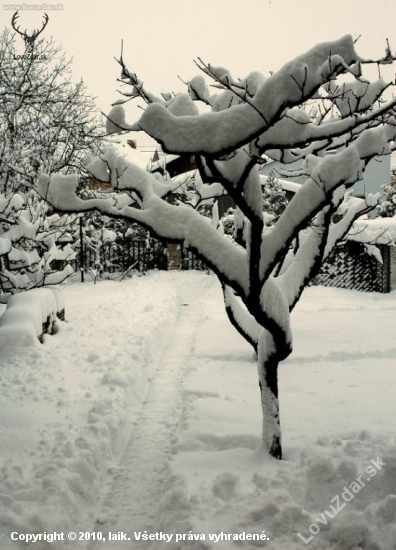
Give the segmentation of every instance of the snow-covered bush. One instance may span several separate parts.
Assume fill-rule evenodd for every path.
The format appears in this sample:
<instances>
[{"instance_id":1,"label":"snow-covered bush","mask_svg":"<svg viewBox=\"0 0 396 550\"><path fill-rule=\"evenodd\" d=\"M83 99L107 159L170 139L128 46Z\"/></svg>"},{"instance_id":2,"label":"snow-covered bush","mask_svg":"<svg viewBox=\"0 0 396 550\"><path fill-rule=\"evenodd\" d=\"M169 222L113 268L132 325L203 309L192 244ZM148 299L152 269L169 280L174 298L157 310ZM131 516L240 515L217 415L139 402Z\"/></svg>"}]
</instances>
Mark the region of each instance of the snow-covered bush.
<instances>
[{"instance_id":1,"label":"snow-covered bush","mask_svg":"<svg viewBox=\"0 0 396 550\"><path fill-rule=\"evenodd\" d=\"M0 350L6 346L17 349L21 346L31 345L35 345L39 338L41 341L45 332L52 334L56 332L57 328L58 314L63 317L65 306L61 289L57 288L40 288L12 296L8 301L6 310L0 318Z\"/></svg>"},{"instance_id":2,"label":"snow-covered bush","mask_svg":"<svg viewBox=\"0 0 396 550\"><path fill-rule=\"evenodd\" d=\"M288 202L286 194L281 185L275 176L272 174L266 178L265 183L262 184L263 202L263 210L265 222L268 227L274 225L287 206ZM223 214L220 221L222 229L225 235L232 237L232 238L236 236L235 231L235 208L231 207Z\"/></svg>"},{"instance_id":3,"label":"snow-covered bush","mask_svg":"<svg viewBox=\"0 0 396 550\"><path fill-rule=\"evenodd\" d=\"M73 227L75 216L64 214L50 213L48 205L38 197L35 191L31 190L25 193L0 194L0 242L4 242L0 249L0 294L6 295L21 289L26 289L51 284L57 284L72 274L73 270L68 262L76 256L71 244Z\"/></svg>"},{"instance_id":4,"label":"snow-covered bush","mask_svg":"<svg viewBox=\"0 0 396 550\"><path fill-rule=\"evenodd\" d=\"M263 212L267 215L268 225L274 225L284 211L288 203L286 193L277 179L273 174L270 174L263 186Z\"/></svg>"},{"instance_id":5,"label":"snow-covered bush","mask_svg":"<svg viewBox=\"0 0 396 550\"><path fill-rule=\"evenodd\" d=\"M381 217L392 217L396 215L396 175L392 175L389 185L383 186L383 195L376 210Z\"/></svg>"},{"instance_id":6,"label":"snow-covered bush","mask_svg":"<svg viewBox=\"0 0 396 550\"><path fill-rule=\"evenodd\" d=\"M93 175L110 183L118 197L81 200L76 194L77 178L72 176L40 177L40 194L62 212L98 211L112 217L141 223L160 238L179 243L200 255L217 275L222 285L226 310L231 322L257 352L260 394L263 413L263 440L271 455L281 459L282 453L278 393L278 365L292 353L291 313L305 288L338 241L344 237L357 217L375 206L378 197L367 197L364 202L345 192L361 177L366 165L374 156L391 153L396 133L395 100L379 101L383 93L391 84L380 79L371 83L361 74L365 62L355 50L352 36L346 36L338 40L320 44L288 63L268 78L256 72L243 79L235 79L225 69L198 62L203 74L210 78L219 93L211 95L203 77L191 79L187 94L154 96L120 57L121 79L129 89L125 97L140 97L148 105L137 123L128 124L117 112L117 125L126 130L144 131L157 140L166 153L195 155L199 172L188 204L170 204L163 199L173 190L175 184L141 169L111 148L103 148L96 159L90 159L89 168ZM302 172L307 178L275 223L270 226L263 212L263 186L266 178L260 177L259 168L263 154L287 164L303 158ZM236 205L234 220L236 237L234 242L217 229L219 225L198 213L196 206L204 201L220 197L227 193ZM207 110L198 109L194 102L201 102ZM389 62L389 54L375 63ZM311 109L313 103L317 109L313 117Z\"/></svg>"}]
</instances>

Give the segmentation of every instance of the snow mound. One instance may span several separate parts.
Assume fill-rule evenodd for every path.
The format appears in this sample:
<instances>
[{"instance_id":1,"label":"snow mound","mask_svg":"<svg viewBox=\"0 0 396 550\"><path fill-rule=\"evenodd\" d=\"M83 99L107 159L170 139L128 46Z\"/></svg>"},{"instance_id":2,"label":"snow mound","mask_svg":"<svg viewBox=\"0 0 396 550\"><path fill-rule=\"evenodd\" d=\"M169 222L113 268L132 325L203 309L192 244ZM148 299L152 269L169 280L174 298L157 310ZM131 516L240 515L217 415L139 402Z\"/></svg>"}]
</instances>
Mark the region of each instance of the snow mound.
<instances>
[{"instance_id":1,"label":"snow mound","mask_svg":"<svg viewBox=\"0 0 396 550\"><path fill-rule=\"evenodd\" d=\"M64 301L61 289L44 288L40 288L14 295L9 299L5 313L0 318L0 350L6 346L17 348L20 346L29 346L37 344L37 339L42 337L44 332L54 333L56 330L57 315L64 311Z\"/></svg>"}]
</instances>

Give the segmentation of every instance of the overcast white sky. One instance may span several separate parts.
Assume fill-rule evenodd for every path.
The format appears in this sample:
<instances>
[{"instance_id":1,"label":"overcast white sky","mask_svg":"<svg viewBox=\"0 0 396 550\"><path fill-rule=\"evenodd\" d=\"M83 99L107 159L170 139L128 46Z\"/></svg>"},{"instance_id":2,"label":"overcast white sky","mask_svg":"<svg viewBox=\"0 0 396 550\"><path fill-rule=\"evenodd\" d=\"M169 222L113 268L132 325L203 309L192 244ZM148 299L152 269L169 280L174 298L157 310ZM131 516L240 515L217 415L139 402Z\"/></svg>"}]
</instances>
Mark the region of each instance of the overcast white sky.
<instances>
[{"instance_id":1,"label":"overcast white sky","mask_svg":"<svg viewBox=\"0 0 396 550\"><path fill-rule=\"evenodd\" d=\"M148 0L126 0L104 1L62 0L63 10L46 10L50 20L42 36L52 36L63 48L67 55L74 57L73 70L76 78L82 76L91 94L96 96L100 108L108 113L111 102L119 98L116 79L120 71L113 57L119 56L121 40L124 40L124 55L129 69L135 71L153 91L183 91L183 86L176 75L188 80L199 72L192 61L199 56L206 62L227 67L234 77L243 77L253 70L259 70L265 74L278 68L290 59L322 41L332 40L349 33L356 38L361 35L356 47L361 56L379 57L384 53L385 39L389 38L392 50L396 51L396 0ZM39 27L44 12L23 10L19 19L22 28L28 30ZM1 27L10 26L13 10L4 10L7 0L3 0L3 8L0 12ZM28 5L39 4L41 0L25 1ZM56 0L46 0L47 5ZM143 136L138 143L145 143Z\"/></svg>"}]
</instances>

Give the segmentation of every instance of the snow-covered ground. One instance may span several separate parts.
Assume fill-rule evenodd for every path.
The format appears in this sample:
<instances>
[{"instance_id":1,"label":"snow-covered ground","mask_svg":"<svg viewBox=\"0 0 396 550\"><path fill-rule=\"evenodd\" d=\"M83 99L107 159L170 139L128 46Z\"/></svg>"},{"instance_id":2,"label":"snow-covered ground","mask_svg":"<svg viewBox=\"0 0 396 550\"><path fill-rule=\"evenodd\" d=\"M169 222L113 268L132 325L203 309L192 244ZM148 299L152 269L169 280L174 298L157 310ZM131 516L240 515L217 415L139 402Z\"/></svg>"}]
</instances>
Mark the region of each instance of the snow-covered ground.
<instances>
[{"instance_id":1,"label":"snow-covered ground","mask_svg":"<svg viewBox=\"0 0 396 550\"><path fill-rule=\"evenodd\" d=\"M215 278L204 273L155 273L120 283L75 284L64 289L67 319L56 336L47 336L44 345L15 349L5 346L0 351L0 444L2 459L0 478L0 550L31 548L39 550L71 548L76 549L241 548L346 550L396 550L396 448L395 444L396 392L396 293L380 295L325 288L308 288L292 316L295 352L280 370L280 397L285 457L281 462L269 458L260 447L261 416L256 369L251 349L229 324L224 312L220 288ZM69 532L126 532L132 541L77 541L39 542L10 541L10 534ZM136 540L135 533L174 535L170 542ZM361 474L361 485L354 484Z\"/></svg>"}]
</instances>

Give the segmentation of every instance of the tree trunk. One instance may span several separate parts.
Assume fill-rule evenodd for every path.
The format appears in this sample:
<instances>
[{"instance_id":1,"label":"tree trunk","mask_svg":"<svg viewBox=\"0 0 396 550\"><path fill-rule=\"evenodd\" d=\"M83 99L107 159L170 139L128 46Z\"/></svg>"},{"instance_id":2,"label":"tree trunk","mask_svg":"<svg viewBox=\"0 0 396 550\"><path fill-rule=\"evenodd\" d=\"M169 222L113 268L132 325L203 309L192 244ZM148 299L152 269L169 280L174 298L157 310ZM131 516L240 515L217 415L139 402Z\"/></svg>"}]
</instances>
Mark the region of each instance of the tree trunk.
<instances>
[{"instance_id":1,"label":"tree trunk","mask_svg":"<svg viewBox=\"0 0 396 550\"><path fill-rule=\"evenodd\" d=\"M278 387L278 369L279 361L274 342L270 333L264 329L260 337L258 356L258 364L259 384L261 396L261 402L263 417L263 426L262 435L263 441L268 450L270 455L278 459L282 459L282 451L281 434L279 410Z\"/></svg>"}]
</instances>

